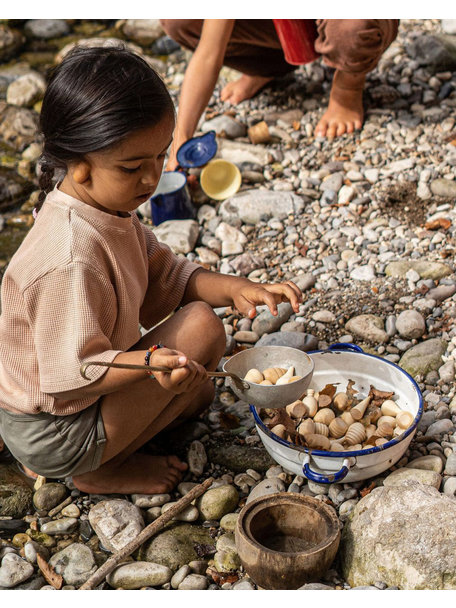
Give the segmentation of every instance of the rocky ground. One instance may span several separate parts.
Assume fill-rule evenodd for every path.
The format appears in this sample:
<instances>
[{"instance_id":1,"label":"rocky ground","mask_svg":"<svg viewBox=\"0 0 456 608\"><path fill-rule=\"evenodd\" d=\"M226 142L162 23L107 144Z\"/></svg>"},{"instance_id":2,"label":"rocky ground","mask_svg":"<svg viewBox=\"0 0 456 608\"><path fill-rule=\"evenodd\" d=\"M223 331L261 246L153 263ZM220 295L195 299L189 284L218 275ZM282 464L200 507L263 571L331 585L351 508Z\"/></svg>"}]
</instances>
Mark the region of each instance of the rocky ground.
<instances>
[{"instance_id":1,"label":"rocky ground","mask_svg":"<svg viewBox=\"0 0 456 608\"><path fill-rule=\"evenodd\" d=\"M305 295L297 315L284 303L277 321L264 309L253 323L228 309L216 310L227 328L226 356L258 344L282 344L309 351L341 342L355 343L368 353L399 365L416 380L423 396L423 412L413 440L395 465L371 478L349 483L320 484L283 469L265 451L247 403L238 400L223 380L217 382L217 396L209 411L199 420L143 449L172 449L189 462L189 473L174 494L147 496L84 496L67 480L26 480L4 449L0 469L0 589L77 589L109 557L197 483L211 476L216 479L210 490L175 521L125 561L99 587L105 589L255 589L259 587L241 565L232 534L241 508L256 497L278 491L308 495L336 509L343 538L331 569L301 589L455 589L456 442L455 429L456 279L454 261L456 226L456 75L456 25L450 20L402 20L398 37L369 77L365 95L366 120L361 132L329 142L311 135L328 97L332 73L317 60L233 109L220 102L218 87L199 128L218 132L218 156L237 163L243 175L240 193L220 204L205 197L194 180L192 194L197 207L197 218L153 226L155 233L178 253L209 268L262 281L295 280ZM154 20L112 22L46 20L28 21L0 22L0 266L3 270L33 221L31 213L37 194L37 164L40 148L36 122L48 69L76 40L103 41L121 38L148 57L164 77L176 101L188 55L166 38ZM247 129L263 120L267 124L268 141L253 145ZM151 224L149 206L140 209L144 223ZM220 84L236 75L223 68Z\"/></svg>"}]
</instances>

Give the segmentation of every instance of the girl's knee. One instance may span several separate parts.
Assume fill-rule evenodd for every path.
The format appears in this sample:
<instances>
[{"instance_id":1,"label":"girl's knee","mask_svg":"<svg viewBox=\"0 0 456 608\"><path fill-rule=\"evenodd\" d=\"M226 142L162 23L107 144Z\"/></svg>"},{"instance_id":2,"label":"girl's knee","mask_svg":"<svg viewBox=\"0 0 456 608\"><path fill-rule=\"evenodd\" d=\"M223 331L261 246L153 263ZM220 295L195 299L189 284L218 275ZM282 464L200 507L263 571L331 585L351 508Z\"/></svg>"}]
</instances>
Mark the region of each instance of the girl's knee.
<instances>
[{"instance_id":1,"label":"girl's knee","mask_svg":"<svg viewBox=\"0 0 456 608\"><path fill-rule=\"evenodd\" d=\"M211 359L214 355L220 358L224 354L226 342L226 335L223 322L215 313L210 305L201 301L197 301L191 303L186 306L189 319L191 319L193 330L196 334L195 338L203 349L211 352Z\"/></svg>"}]
</instances>

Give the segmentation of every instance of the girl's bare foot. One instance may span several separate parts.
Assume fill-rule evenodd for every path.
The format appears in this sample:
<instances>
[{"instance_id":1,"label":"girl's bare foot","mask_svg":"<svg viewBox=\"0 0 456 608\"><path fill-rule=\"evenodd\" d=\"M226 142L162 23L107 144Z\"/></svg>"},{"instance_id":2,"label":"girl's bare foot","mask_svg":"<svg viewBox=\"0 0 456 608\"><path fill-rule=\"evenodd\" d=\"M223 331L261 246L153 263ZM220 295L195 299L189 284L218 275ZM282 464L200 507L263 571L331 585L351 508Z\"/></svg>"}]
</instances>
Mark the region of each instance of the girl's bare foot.
<instances>
[{"instance_id":1,"label":"girl's bare foot","mask_svg":"<svg viewBox=\"0 0 456 608\"><path fill-rule=\"evenodd\" d=\"M365 79L365 75L352 74L336 70L333 80L328 107L326 111L318 123L315 129L315 136L333 138L353 131L362 127L364 114L363 109L362 98Z\"/></svg>"},{"instance_id":2,"label":"girl's bare foot","mask_svg":"<svg viewBox=\"0 0 456 608\"><path fill-rule=\"evenodd\" d=\"M128 494L157 494L170 492L181 481L183 473L187 468L187 464L181 461L175 456L162 456L134 453L119 465L113 464L115 459L107 462L95 471L73 477L73 482L79 490L88 493L109 494L113 493Z\"/></svg>"},{"instance_id":3,"label":"girl's bare foot","mask_svg":"<svg viewBox=\"0 0 456 608\"><path fill-rule=\"evenodd\" d=\"M249 99L255 95L260 89L273 79L272 77L252 76L243 74L238 80L230 82L221 90L221 100L231 103L233 106L244 100Z\"/></svg>"}]
</instances>

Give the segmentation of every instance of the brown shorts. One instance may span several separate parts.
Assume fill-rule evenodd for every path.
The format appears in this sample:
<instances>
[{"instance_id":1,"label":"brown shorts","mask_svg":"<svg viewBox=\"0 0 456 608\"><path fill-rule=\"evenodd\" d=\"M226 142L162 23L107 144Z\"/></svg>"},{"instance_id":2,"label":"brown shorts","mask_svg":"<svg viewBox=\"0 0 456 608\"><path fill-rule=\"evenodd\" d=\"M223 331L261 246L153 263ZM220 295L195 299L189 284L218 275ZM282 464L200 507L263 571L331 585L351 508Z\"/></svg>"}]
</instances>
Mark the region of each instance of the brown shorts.
<instances>
[{"instance_id":1,"label":"brown shorts","mask_svg":"<svg viewBox=\"0 0 456 608\"><path fill-rule=\"evenodd\" d=\"M17 414L0 408L0 435L13 456L21 463L36 473L49 478L62 478L95 470L100 466L106 438L99 401L81 411L67 416L58 416L47 413L31 414Z\"/></svg>"}]
</instances>

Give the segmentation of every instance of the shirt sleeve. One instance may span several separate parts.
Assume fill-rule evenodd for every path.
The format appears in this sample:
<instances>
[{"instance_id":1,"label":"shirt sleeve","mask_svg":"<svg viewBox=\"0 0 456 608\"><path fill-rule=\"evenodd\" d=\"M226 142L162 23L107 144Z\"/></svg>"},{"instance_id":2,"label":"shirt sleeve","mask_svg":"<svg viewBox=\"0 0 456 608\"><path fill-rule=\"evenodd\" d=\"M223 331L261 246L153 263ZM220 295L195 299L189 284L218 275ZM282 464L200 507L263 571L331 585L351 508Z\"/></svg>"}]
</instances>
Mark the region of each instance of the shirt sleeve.
<instances>
[{"instance_id":1,"label":"shirt sleeve","mask_svg":"<svg viewBox=\"0 0 456 608\"><path fill-rule=\"evenodd\" d=\"M148 262L148 287L140 313L140 322L145 329L149 329L161 321L178 308L181 303L187 283L192 273L201 268L201 266L191 262L184 257L180 257L173 253L169 246L158 241L152 230L144 225Z\"/></svg>"},{"instance_id":2,"label":"shirt sleeve","mask_svg":"<svg viewBox=\"0 0 456 608\"><path fill-rule=\"evenodd\" d=\"M112 333L113 324L116 317L117 305L114 289L109 279L96 269L81 263L73 263L59 268L47 274L28 287L24 294L30 324L34 337L34 344L29 348L35 348L41 391L47 393L53 393L76 389L87 385L88 381L81 376L80 367L87 360L91 359L111 362L121 350L113 349L109 337ZM107 371L106 367L90 367L87 373L92 383Z\"/></svg>"}]
</instances>

